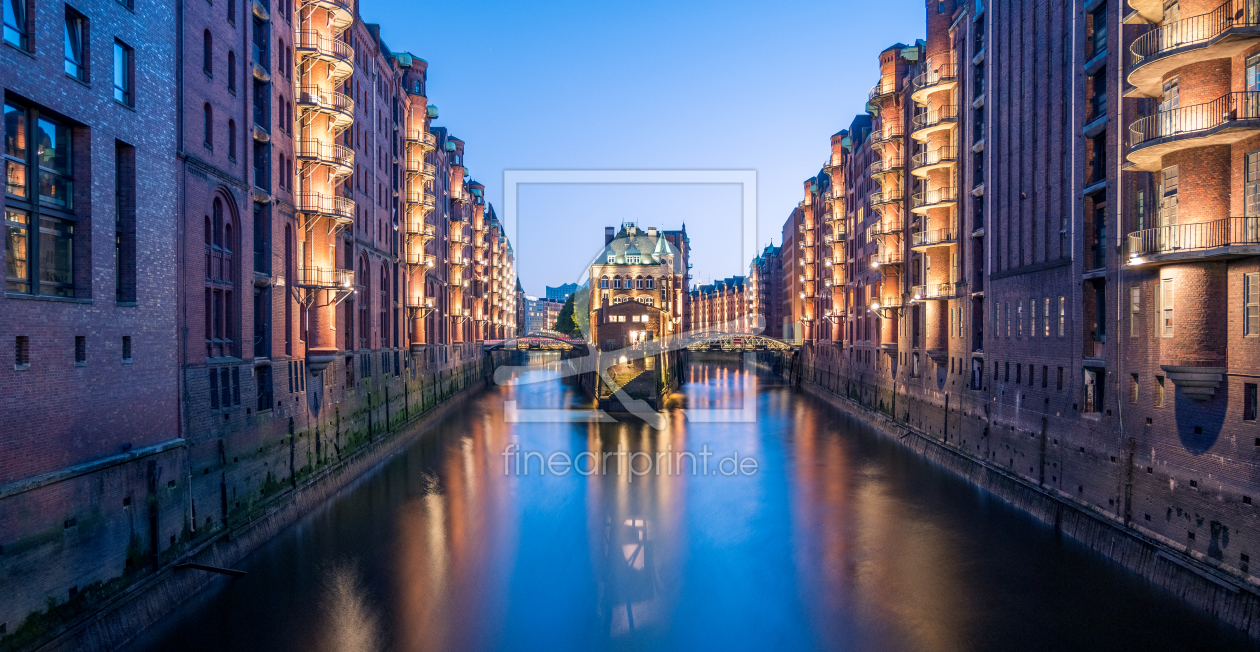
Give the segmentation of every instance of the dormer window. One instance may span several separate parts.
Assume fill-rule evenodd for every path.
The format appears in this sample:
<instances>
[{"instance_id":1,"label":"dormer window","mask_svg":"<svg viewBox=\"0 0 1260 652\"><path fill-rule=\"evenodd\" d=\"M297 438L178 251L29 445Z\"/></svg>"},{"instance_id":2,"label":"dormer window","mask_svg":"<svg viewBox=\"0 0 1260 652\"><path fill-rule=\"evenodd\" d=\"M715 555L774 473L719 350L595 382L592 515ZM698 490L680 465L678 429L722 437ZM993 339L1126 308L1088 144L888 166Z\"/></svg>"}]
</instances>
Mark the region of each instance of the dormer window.
<instances>
[{"instance_id":1,"label":"dormer window","mask_svg":"<svg viewBox=\"0 0 1260 652\"><path fill-rule=\"evenodd\" d=\"M626 260L627 264L635 265L640 264L640 255L627 255Z\"/></svg>"},{"instance_id":2,"label":"dormer window","mask_svg":"<svg viewBox=\"0 0 1260 652\"><path fill-rule=\"evenodd\" d=\"M607 264L614 264L615 262L615 254L610 252L607 256Z\"/></svg>"}]
</instances>

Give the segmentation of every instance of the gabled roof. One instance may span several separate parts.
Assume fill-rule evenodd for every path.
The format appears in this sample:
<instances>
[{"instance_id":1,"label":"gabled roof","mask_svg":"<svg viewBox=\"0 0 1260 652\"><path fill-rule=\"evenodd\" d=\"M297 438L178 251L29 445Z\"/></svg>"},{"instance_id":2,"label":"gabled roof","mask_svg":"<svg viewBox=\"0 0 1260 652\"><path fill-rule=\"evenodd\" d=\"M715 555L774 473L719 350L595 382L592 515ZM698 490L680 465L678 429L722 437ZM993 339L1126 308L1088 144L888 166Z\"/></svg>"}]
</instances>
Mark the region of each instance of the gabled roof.
<instances>
[{"instance_id":1,"label":"gabled roof","mask_svg":"<svg viewBox=\"0 0 1260 652\"><path fill-rule=\"evenodd\" d=\"M680 268L681 262L676 260L677 251L665 237L665 231L656 231L654 236L633 224L624 224L611 241L607 244L594 264L599 265L635 265L627 262L626 256L640 256L640 262L636 265L645 266L667 264L676 273Z\"/></svg>"}]
</instances>

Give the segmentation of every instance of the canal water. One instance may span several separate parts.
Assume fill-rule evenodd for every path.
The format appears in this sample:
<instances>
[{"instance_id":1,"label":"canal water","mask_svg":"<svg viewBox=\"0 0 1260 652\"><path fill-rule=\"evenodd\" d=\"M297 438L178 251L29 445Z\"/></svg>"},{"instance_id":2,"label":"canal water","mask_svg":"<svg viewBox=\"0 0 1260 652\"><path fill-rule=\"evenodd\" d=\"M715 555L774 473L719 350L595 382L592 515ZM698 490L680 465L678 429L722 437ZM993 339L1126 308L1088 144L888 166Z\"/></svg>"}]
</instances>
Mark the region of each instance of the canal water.
<instances>
[{"instance_id":1,"label":"canal water","mask_svg":"<svg viewBox=\"0 0 1260 652\"><path fill-rule=\"evenodd\" d=\"M635 421L599 424L547 421L557 408L582 407L579 389L556 380L492 389L449 417L411 446L239 563L245 578L223 578L136 641L131 650L367 652L381 650L860 650L864 651L1175 650L1249 649L1245 638L1032 518L918 458L807 394L755 373L733 356L693 359L662 431ZM724 411L683 414L680 408ZM505 403L517 421L505 423ZM541 475L540 456L552 463Z\"/></svg>"}]
</instances>

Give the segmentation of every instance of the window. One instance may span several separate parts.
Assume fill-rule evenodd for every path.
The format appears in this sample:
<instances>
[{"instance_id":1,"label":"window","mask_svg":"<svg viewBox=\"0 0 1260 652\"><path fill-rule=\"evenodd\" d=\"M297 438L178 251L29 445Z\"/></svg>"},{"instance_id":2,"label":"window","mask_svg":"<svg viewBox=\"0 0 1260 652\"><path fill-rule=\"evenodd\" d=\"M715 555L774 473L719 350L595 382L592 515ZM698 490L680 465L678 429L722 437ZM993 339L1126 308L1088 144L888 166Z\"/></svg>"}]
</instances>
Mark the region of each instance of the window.
<instances>
[{"instance_id":1,"label":"window","mask_svg":"<svg viewBox=\"0 0 1260 652\"><path fill-rule=\"evenodd\" d=\"M1244 304L1243 313L1244 337L1255 337L1260 336L1260 273L1253 273L1243 274L1243 300Z\"/></svg>"},{"instance_id":2,"label":"window","mask_svg":"<svg viewBox=\"0 0 1260 652\"><path fill-rule=\"evenodd\" d=\"M227 0L227 19L229 23L234 26L236 22L236 5L235 0Z\"/></svg>"},{"instance_id":3,"label":"window","mask_svg":"<svg viewBox=\"0 0 1260 652\"><path fill-rule=\"evenodd\" d=\"M1050 337L1051 331L1051 301L1049 297L1044 298L1043 320L1044 322L1044 337Z\"/></svg>"},{"instance_id":4,"label":"window","mask_svg":"<svg viewBox=\"0 0 1260 652\"><path fill-rule=\"evenodd\" d=\"M1139 374L1131 374L1131 380L1129 401L1132 405L1138 403L1139 391Z\"/></svg>"},{"instance_id":5,"label":"window","mask_svg":"<svg viewBox=\"0 0 1260 652\"><path fill-rule=\"evenodd\" d=\"M6 290L15 292L68 297L75 297L73 266L74 255L73 166L70 127L41 115L37 111L11 103L4 103L6 199L5 215L6 251ZM29 133L32 125L36 128L34 134Z\"/></svg>"},{"instance_id":6,"label":"window","mask_svg":"<svg viewBox=\"0 0 1260 652\"><path fill-rule=\"evenodd\" d=\"M24 369L29 368L30 363L29 350L29 340L28 336L16 336L15 343L15 369Z\"/></svg>"},{"instance_id":7,"label":"window","mask_svg":"<svg viewBox=\"0 0 1260 652\"><path fill-rule=\"evenodd\" d=\"M269 41L268 27L267 23L254 16L252 33L253 61L265 70L270 70Z\"/></svg>"},{"instance_id":8,"label":"window","mask_svg":"<svg viewBox=\"0 0 1260 652\"><path fill-rule=\"evenodd\" d=\"M77 366L82 366L86 365L86 340L85 336L75 336L74 344L75 364Z\"/></svg>"},{"instance_id":9,"label":"window","mask_svg":"<svg viewBox=\"0 0 1260 652\"><path fill-rule=\"evenodd\" d=\"M1132 287L1130 290L1130 337L1137 337L1138 333L1138 316L1140 312L1141 289L1138 287Z\"/></svg>"},{"instance_id":10,"label":"window","mask_svg":"<svg viewBox=\"0 0 1260 652\"><path fill-rule=\"evenodd\" d=\"M205 217L205 337L207 358L240 356L234 336L237 330L237 313L234 294L236 273L236 233L232 214L227 211L223 199L217 197L213 199L211 214Z\"/></svg>"},{"instance_id":11,"label":"window","mask_svg":"<svg viewBox=\"0 0 1260 652\"><path fill-rule=\"evenodd\" d=\"M1010 338L1011 334L1011 310L1009 302L1005 302L1004 306L1005 316L1005 327L1006 337Z\"/></svg>"},{"instance_id":12,"label":"window","mask_svg":"<svg viewBox=\"0 0 1260 652\"><path fill-rule=\"evenodd\" d=\"M234 120L229 120L228 125L228 138L229 142L228 151L229 160L235 161L237 157L237 149L236 128Z\"/></svg>"},{"instance_id":13,"label":"window","mask_svg":"<svg viewBox=\"0 0 1260 652\"><path fill-rule=\"evenodd\" d=\"M1016 311L1017 333L1018 336L1022 338L1024 329L1023 301L1021 300L1016 302Z\"/></svg>"},{"instance_id":14,"label":"window","mask_svg":"<svg viewBox=\"0 0 1260 652\"><path fill-rule=\"evenodd\" d=\"M115 248L116 302L121 303L135 303L136 297L136 214L135 148L117 141L115 147Z\"/></svg>"},{"instance_id":15,"label":"window","mask_svg":"<svg viewBox=\"0 0 1260 652\"><path fill-rule=\"evenodd\" d=\"M1056 390L1063 390L1064 374L1064 367L1057 367L1057 373Z\"/></svg>"},{"instance_id":16,"label":"window","mask_svg":"<svg viewBox=\"0 0 1260 652\"><path fill-rule=\"evenodd\" d=\"M1161 407L1164 405L1165 389L1165 377L1156 375L1155 377L1155 381L1154 407Z\"/></svg>"},{"instance_id":17,"label":"window","mask_svg":"<svg viewBox=\"0 0 1260 652\"><path fill-rule=\"evenodd\" d=\"M203 108L203 120L204 144L206 148L213 150L213 111L209 103L206 103Z\"/></svg>"},{"instance_id":18,"label":"window","mask_svg":"<svg viewBox=\"0 0 1260 652\"><path fill-rule=\"evenodd\" d=\"M236 91L236 63L235 54L233 51L229 51L228 56L227 87L230 92L235 93Z\"/></svg>"},{"instance_id":19,"label":"window","mask_svg":"<svg viewBox=\"0 0 1260 652\"><path fill-rule=\"evenodd\" d=\"M122 336L122 363L132 363L132 340L131 336Z\"/></svg>"},{"instance_id":20,"label":"window","mask_svg":"<svg viewBox=\"0 0 1260 652\"><path fill-rule=\"evenodd\" d=\"M1042 388L1048 388L1048 377L1049 377L1047 365L1042 365Z\"/></svg>"},{"instance_id":21,"label":"window","mask_svg":"<svg viewBox=\"0 0 1260 652\"><path fill-rule=\"evenodd\" d=\"M1092 58L1104 52L1107 46L1107 8L1105 3L1090 13L1092 33L1090 39L1091 47L1091 52L1090 57Z\"/></svg>"},{"instance_id":22,"label":"window","mask_svg":"<svg viewBox=\"0 0 1260 652\"><path fill-rule=\"evenodd\" d=\"M1065 297L1061 296L1059 299L1059 309L1058 332L1058 337L1063 337L1065 333Z\"/></svg>"},{"instance_id":23,"label":"window","mask_svg":"<svg viewBox=\"0 0 1260 652\"><path fill-rule=\"evenodd\" d=\"M3 35L4 41L23 50L28 50L27 31L27 7L26 0L4 0Z\"/></svg>"},{"instance_id":24,"label":"window","mask_svg":"<svg viewBox=\"0 0 1260 652\"><path fill-rule=\"evenodd\" d=\"M203 31L203 70L206 75L213 76L213 42L211 33L208 29Z\"/></svg>"},{"instance_id":25,"label":"window","mask_svg":"<svg viewBox=\"0 0 1260 652\"><path fill-rule=\"evenodd\" d=\"M80 14L67 7L65 15L64 38L64 69L67 75L84 82L88 81L87 68L87 20Z\"/></svg>"},{"instance_id":26,"label":"window","mask_svg":"<svg viewBox=\"0 0 1260 652\"><path fill-rule=\"evenodd\" d=\"M114 97L116 101L126 106L134 106L134 99L132 94L134 69L133 64L133 49L116 39L114 45Z\"/></svg>"},{"instance_id":27,"label":"window","mask_svg":"<svg viewBox=\"0 0 1260 652\"><path fill-rule=\"evenodd\" d=\"M1260 217L1260 151L1252 151L1245 154L1244 169L1244 217ZM1250 220L1247 225L1250 226Z\"/></svg>"},{"instance_id":28,"label":"window","mask_svg":"<svg viewBox=\"0 0 1260 652\"><path fill-rule=\"evenodd\" d=\"M1179 166L1174 165L1162 170L1158 194L1160 201L1158 218L1159 226L1176 226L1178 219L1178 199L1179 177Z\"/></svg>"},{"instance_id":29,"label":"window","mask_svg":"<svg viewBox=\"0 0 1260 652\"><path fill-rule=\"evenodd\" d=\"M1174 300L1173 279L1169 278L1165 278L1160 281L1161 290L1160 297L1161 303L1160 307L1161 317L1161 336L1165 338L1171 338L1174 334Z\"/></svg>"},{"instance_id":30,"label":"window","mask_svg":"<svg viewBox=\"0 0 1260 652\"><path fill-rule=\"evenodd\" d=\"M1243 419L1253 421L1257 419L1258 398L1257 391L1257 384L1253 383L1244 383L1243 410Z\"/></svg>"}]
</instances>

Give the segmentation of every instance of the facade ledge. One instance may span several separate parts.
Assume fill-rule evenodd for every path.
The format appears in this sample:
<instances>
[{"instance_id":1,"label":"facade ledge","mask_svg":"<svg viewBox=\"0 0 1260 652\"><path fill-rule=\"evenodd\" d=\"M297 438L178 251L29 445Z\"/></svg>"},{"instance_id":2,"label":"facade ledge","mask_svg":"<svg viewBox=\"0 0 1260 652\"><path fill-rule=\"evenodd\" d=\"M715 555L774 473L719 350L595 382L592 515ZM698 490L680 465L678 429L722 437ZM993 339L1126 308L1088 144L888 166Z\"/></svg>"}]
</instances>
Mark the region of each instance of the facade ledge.
<instances>
[{"instance_id":1,"label":"facade ledge","mask_svg":"<svg viewBox=\"0 0 1260 652\"><path fill-rule=\"evenodd\" d=\"M982 50L975 55L972 60L973 65L977 66L983 63L985 58L985 50Z\"/></svg>"},{"instance_id":2,"label":"facade ledge","mask_svg":"<svg viewBox=\"0 0 1260 652\"><path fill-rule=\"evenodd\" d=\"M273 283L273 277L269 274L264 272L254 271L253 276L253 285L257 288L265 288L270 287Z\"/></svg>"},{"instance_id":3,"label":"facade ledge","mask_svg":"<svg viewBox=\"0 0 1260 652\"><path fill-rule=\"evenodd\" d=\"M1137 25L1148 24L1148 21L1138 11L1131 11L1122 18L1122 24L1131 25Z\"/></svg>"},{"instance_id":4,"label":"facade ledge","mask_svg":"<svg viewBox=\"0 0 1260 652\"><path fill-rule=\"evenodd\" d=\"M973 153L979 153L985 149L985 140L986 139L982 138L973 144L972 149Z\"/></svg>"},{"instance_id":5,"label":"facade ledge","mask_svg":"<svg viewBox=\"0 0 1260 652\"><path fill-rule=\"evenodd\" d=\"M976 186L972 189L971 194L975 197L980 197L984 195L985 191L985 184L982 182Z\"/></svg>"},{"instance_id":6,"label":"facade ledge","mask_svg":"<svg viewBox=\"0 0 1260 652\"><path fill-rule=\"evenodd\" d=\"M1083 8L1086 13L1092 12L1106 0L1086 0Z\"/></svg>"},{"instance_id":7,"label":"facade ledge","mask_svg":"<svg viewBox=\"0 0 1260 652\"><path fill-rule=\"evenodd\" d=\"M985 227L978 227L972 231L971 236L977 238L984 237L985 233Z\"/></svg>"},{"instance_id":8,"label":"facade ledge","mask_svg":"<svg viewBox=\"0 0 1260 652\"><path fill-rule=\"evenodd\" d=\"M1098 117L1086 124L1083 128L1083 135L1087 138L1093 138L1106 128L1107 122L1107 116L1104 112L1103 116Z\"/></svg>"},{"instance_id":9,"label":"facade ledge","mask_svg":"<svg viewBox=\"0 0 1260 652\"><path fill-rule=\"evenodd\" d=\"M982 94L975 98L972 103L972 107L977 110L981 108L985 105L986 95Z\"/></svg>"},{"instance_id":10,"label":"facade ledge","mask_svg":"<svg viewBox=\"0 0 1260 652\"><path fill-rule=\"evenodd\" d=\"M1102 67L1106 65L1108 56L1108 51L1104 49L1103 51L1097 54L1086 62L1083 67L1085 75L1092 75L1098 72Z\"/></svg>"},{"instance_id":11,"label":"facade ledge","mask_svg":"<svg viewBox=\"0 0 1260 652\"><path fill-rule=\"evenodd\" d=\"M1168 379L1176 385L1179 391L1196 400L1203 401L1211 399L1217 389L1221 386L1227 369L1223 367L1198 367L1162 365L1160 367L1166 374Z\"/></svg>"},{"instance_id":12,"label":"facade ledge","mask_svg":"<svg viewBox=\"0 0 1260 652\"><path fill-rule=\"evenodd\" d=\"M1105 191L1107 187L1107 181L1105 178L1084 187L1081 195L1087 197Z\"/></svg>"},{"instance_id":13,"label":"facade ledge","mask_svg":"<svg viewBox=\"0 0 1260 652\"><path fill-rule=\"evenodd\" d=\"M1106 359L1102 357L1087 357L1082 357L1082 367L1099 367L1106 368Z\"/></svg>"},{"instance_id":14,"label":"facade ledge","mask_svg":"<svg viewBox=\"0 0 1260 652\"><path fill-rule=\"evenodd\" d=\"M1084 271L1082 275L1083 280L1089 280L1105 278L1108 269L1104 268L1097 268Z\"/></svg>"}]
</instances>

